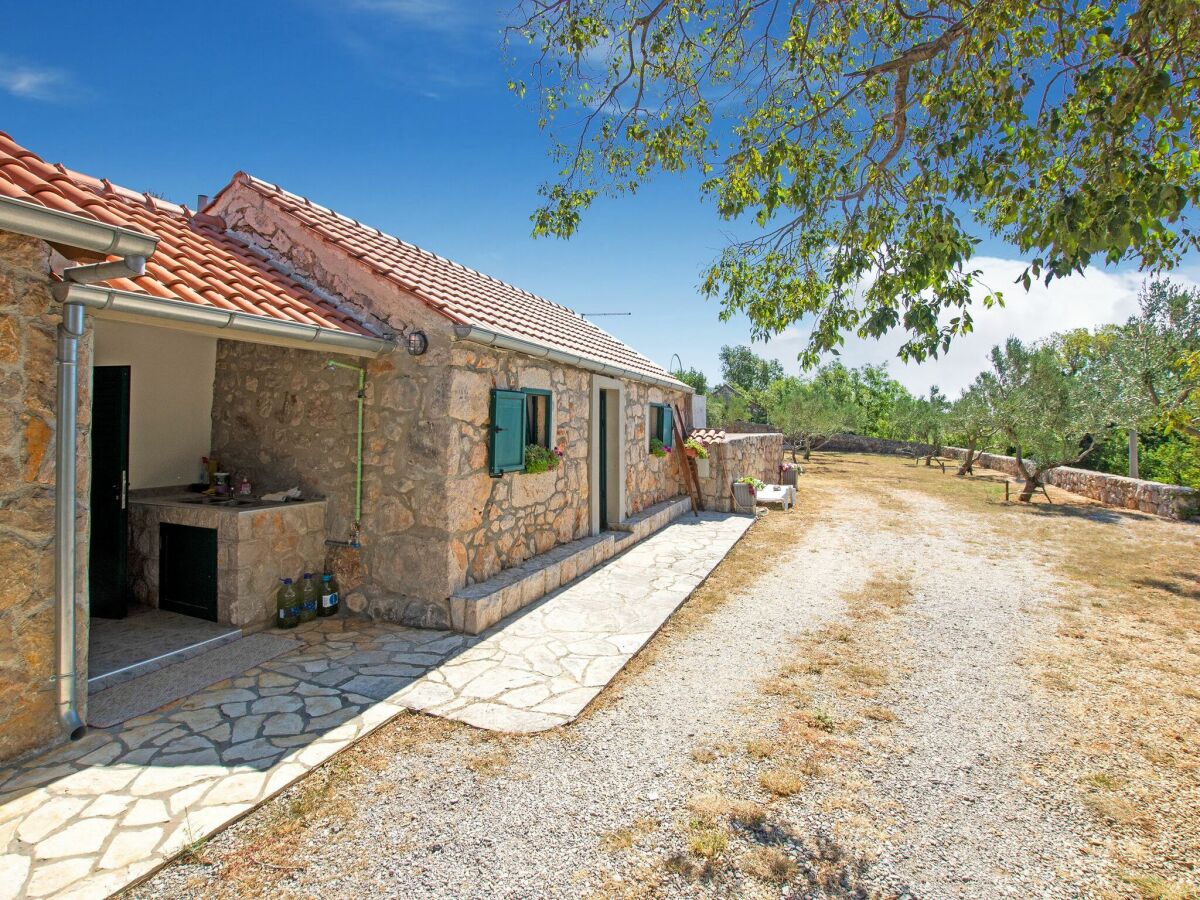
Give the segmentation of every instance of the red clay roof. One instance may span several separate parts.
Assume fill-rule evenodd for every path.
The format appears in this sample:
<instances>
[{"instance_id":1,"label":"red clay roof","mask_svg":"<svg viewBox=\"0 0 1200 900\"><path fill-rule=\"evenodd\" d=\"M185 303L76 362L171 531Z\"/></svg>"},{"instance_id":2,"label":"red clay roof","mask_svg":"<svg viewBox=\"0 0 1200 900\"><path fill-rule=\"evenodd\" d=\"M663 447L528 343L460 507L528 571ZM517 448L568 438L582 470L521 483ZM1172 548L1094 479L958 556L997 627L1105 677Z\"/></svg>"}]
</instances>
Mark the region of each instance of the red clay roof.
<instances>
[{"instance_id":1,"label":"red clay roof","mask_svg":"<svg viewBox=\"0 0 1200 900\"><path fill-rule=\"evenodd\" d=\"M146 275L133 279L114 279L106 283L116 289L362 335L373 334L359 322L271 266L225 233L218 220L196 217L185 207L47 163L0 131L0 195L154 235L160 239L154 255L146 262Z\"/></svg>"},{"instance_id":2,"label":"red clay roof","mask_svg":"<svg viewBox=\"0 0 1200 900\"><path fill-rule=\"evenodd\" d=\"M441 257L245 173L238 173L233 180L255 191L280 210L296 219L325 241L359 261L377 275L401 287L455 323L475 325L655 378L676 381L662 368L568 308Z\"/></svg>"}]
</instances>

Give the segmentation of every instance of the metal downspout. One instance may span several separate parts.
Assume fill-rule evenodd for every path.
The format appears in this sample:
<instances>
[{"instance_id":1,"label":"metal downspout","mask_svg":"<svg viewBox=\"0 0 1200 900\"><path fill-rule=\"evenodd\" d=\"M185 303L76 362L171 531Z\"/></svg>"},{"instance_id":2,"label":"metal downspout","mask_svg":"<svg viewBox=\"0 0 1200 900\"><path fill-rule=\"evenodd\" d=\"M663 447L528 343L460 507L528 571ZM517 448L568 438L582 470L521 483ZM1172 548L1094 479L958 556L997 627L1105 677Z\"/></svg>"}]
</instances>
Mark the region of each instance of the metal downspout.
<instances>
[{"instance_id":1,"label":"metal downspout","mask_svg":"<svg viewBox=\"0 0 1200 900\"><path fill-rule=\"evenodd\" d=\"M63 304L63 319L58 329L57 352L57 392L55 520L56 524L55 573L56 602L58 614L56 687L59 720L73 741L80 738L88 731L79 714L76 700L77 684L76 657L76 563L77 535L76 516L77 464L78 344L84 332L84 307L76 303Z\"/></svg>"}]
</instances>

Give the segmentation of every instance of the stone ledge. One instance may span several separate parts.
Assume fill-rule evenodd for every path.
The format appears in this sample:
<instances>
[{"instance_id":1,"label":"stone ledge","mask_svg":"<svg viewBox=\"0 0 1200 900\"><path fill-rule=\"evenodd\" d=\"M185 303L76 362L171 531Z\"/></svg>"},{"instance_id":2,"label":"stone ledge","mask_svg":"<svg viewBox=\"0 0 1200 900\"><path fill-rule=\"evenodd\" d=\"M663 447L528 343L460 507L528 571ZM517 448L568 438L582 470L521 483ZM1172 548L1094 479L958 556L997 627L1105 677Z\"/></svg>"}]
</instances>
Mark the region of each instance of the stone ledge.
<instances>
[{"instance_id":1,"label":"stone ledge","mask_svg":"<svg viewBox=\"0 0 1200 900\"><path fill-rule=\"evenodd\" d=\"M646 508L638 514L628 518L623 522L611 525L613 531L632 533L635 542L641 540L664 527L676 518L691 511L691 500L687 496L665 501Z\"/></svg>"},{"instance_id":2,"label":"stone ledge","mask_svg":"<svg viewBox=\"0 0 1200 900\"><path fill-rule=\"evenodd\" d=\"M460 633L478 634L506 617L570 582L664 527L691 508L691 500L685 497L659 503L612 527L611 531L563 544L481 582L461 588L449 599L451 628Z\"/></svg>"}]
</instances>

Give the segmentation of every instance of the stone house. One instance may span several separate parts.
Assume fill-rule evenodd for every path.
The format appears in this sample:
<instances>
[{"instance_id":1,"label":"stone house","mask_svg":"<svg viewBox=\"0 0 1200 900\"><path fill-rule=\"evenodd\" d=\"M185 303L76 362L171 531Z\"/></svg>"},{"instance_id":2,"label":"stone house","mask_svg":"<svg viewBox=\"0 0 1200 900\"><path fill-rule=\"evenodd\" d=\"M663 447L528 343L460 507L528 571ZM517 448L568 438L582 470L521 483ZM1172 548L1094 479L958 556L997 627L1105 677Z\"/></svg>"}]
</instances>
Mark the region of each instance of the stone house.
<instances>
[{"instance_id":1,"label":"stone house","mask_svg":"<svg viewBox=\"0 0 1200 900\"><path fill-rule=\"evenodd\" d=\"M331 567L338 573L350 613L419 626L478 631L586 570L687 509L680 453L651 454L651 439L673 444L672 408L686 409L691 390L653 362L570 310L370 228L244 173L196 211L49 163L0 132L0 562L6 572L0 602L0 761L81 732L98 659L96 616L111 616L133 629L154 606L242 633L271 623L278 578ZM197 492L202 456L217 461L234 484L252 484L251 497L214 498ZM261 494L298 487L302 503L271 503ZM524 471L534 454L560 461L540 475Z\"/></svg>"}]
</instances>

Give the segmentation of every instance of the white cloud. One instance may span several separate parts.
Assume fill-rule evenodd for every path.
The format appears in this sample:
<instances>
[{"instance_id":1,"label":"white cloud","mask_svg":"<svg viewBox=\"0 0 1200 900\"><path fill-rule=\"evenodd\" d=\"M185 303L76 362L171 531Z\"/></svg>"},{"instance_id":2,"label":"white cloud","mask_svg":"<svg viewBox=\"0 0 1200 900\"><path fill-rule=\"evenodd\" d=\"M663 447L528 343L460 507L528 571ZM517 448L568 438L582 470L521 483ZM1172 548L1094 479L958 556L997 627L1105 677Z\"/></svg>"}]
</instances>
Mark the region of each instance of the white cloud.
<instances>
[{"instance_id":1,"label":"white cloud","mask_svg":"<svg viewBox=\"0 0 1200 900\"><path fill-rule=\"evenodd\" d=\"M924 392L934 383L953 398L988 364L987 356L991 348L1013 335L1029 342L1071 329L1125 321L1137 309L1136 294L1145 277L1139 272L1107 272L1093 269L1045 284L1035 283L1028 292L1013 282L1027 267L1023 261L980 256L972 261L973 267L981 270L983 284L1004 294L1005 306L985 309L978 301L986 291L979 289L971 311L975 331L953 341L949 353L922 363L904 363L895 356L905 337L902 333L893 333L877 341L849 336L839 358L849 367L887 362L889 371L914 392ZM759 352L780 359L791 372L797 355L807 342L807 328L791 328L765 345ZM1171 277L1195 285L1195 281L1185 272Z\"/></svg>"},{"instance_id":2,"label":"white cloud","mask_svg":"<svg viewBox=\"0 0 1200 900\"><path fill-rule=\"evenodd\" d=\"M48 101L60 100L70 88L70 78L66 73L58 69L25 65L0 57L0 89L20 98Z\"/></svg>"}]
</instances>

